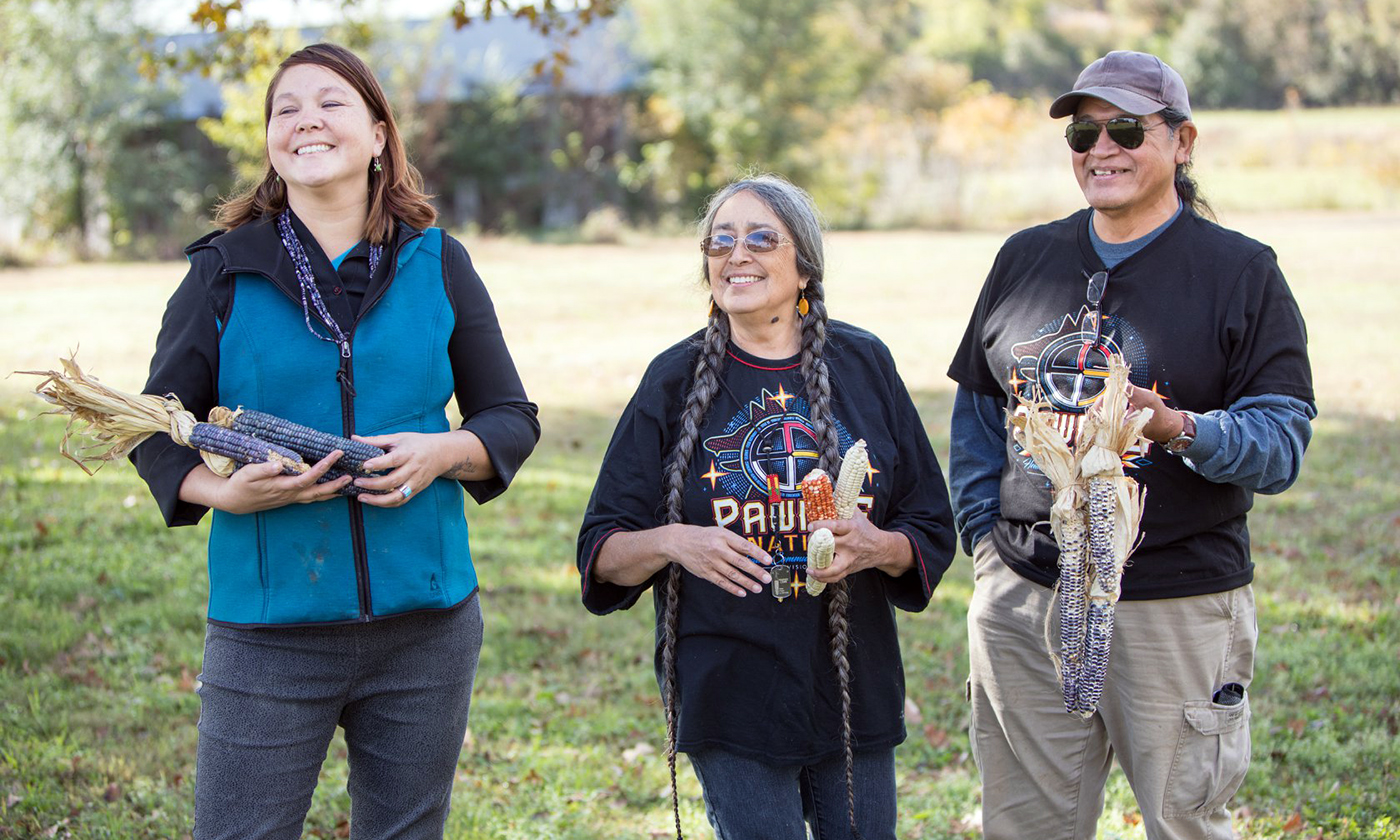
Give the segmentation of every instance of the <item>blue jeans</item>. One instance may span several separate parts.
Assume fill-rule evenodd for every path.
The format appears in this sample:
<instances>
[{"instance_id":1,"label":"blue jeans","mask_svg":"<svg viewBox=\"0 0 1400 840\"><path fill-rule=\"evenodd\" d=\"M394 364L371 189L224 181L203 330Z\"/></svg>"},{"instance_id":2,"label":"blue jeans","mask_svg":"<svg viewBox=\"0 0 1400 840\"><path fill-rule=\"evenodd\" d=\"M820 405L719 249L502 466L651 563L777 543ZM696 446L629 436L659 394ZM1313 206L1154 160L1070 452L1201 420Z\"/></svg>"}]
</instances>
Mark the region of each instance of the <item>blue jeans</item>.
<instances>
[{"instance_id":1,"label":"blue jeans","mask_svg":"<svg viewBox=\"0 0 1400 840\"><path fill-rule=\"evenodd\" d=\"M806 840L809 826L813 840L845 840L852 837L849 821L844 756L814 764L776 766L714 748L687 754L702 787L707 816L718 840ZM893 748L854 754L855 818L862 840L895 840L896 798L894 752Z\"/></svg>"},{"instance_id":2,"label":"blue jeans","mask_svg":"<svg viewBox=\"0 0 1400 840\"><path fill-rule=\"evenodd\" d=\"M203 666L195 795L194 838L299 838L321 767L337 725L343 726L348 750L352 838L441 838L450 802L450 793L467 723L471 691L480 652L483 624L477 595L450 612L414 614L366 623L317 627L241 629L208 625Z\"/></svg>"}]
</instances>

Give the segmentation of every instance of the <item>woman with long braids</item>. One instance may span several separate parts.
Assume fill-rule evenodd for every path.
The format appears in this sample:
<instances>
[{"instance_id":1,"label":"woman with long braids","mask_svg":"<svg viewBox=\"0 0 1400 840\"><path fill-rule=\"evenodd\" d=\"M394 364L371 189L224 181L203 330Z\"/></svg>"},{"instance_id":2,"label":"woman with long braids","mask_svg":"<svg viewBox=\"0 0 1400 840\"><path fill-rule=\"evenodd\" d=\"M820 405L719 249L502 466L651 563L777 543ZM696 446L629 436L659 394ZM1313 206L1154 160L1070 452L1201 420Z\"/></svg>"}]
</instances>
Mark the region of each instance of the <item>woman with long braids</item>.
<instances>
[{"instance_id":1,"label":"woman with long braids","mask_svg":"<svg viewBox=\"0 0 1400 840\"><path fill-rule=\"evenodd\" d=\"M174 395L201 418L217 405L261 410L335 435L357 435L388 452L363 463L379 476L318 481L342 454L334 451L303 476L281 475L277 465L253 462L224 479L204 466L196 452L158 434L131 455L170 526L194 525L213 507L209 546L210 594L202 675L193 838L299 838L331 737L342 726L349 755L352 838L442 838L483 635L483 623L464 510L464 492L481 504L502 493L535 444L540 429L501 334L487 291L462 245L439 229L381 87L364 61L336 44L314 44L291 54L278 66L265 95L267 165L262 181L221 205L218 231L189 246L190 271L169 301L145 393ZM453 397L465 421L453 429L444 408Z\"/></svg>"},{"instance_id":2,"label":"woman with long braids","mask_svg":"<svg viewBox=\"0 0 1400 840\"><path fill-rule=\"evenodd\" d=\"M894 747L903 740L904 684L893 607L917 612L926 606L954 551L951 511L939 464L887 348L872 334L826 317L821 223L808 194L780 177L762 176L734 182L712 197L700 227L703 275L712 296L708 326L655 358L616 428L582 526L578 550L584 604L597 615L631 607L650 586L657 615L656 670L664 701L676 831L682 833L674 780L676 753L686 752L703 789L707 816L719 838L806 838L805 822L820 839L895 837ZM799 483L815 467L836 476L843 453L862 438L871 457L857 515L846 521L808 521ZM836 559L826 570L807 569L807 535L822 526L836 535ZM820 596L806 590L817 579L828 585Z\"/></svg>"}]
</instances>

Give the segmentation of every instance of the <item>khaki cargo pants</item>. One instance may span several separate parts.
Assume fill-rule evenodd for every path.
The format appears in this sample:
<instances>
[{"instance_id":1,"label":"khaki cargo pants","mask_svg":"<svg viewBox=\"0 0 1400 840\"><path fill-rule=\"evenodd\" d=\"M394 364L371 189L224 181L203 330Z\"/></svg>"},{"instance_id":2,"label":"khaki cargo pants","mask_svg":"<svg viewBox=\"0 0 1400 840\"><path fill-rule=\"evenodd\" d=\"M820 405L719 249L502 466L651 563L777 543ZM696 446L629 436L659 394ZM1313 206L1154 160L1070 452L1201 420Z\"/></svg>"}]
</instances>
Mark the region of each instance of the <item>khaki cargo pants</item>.
<instances>
[{"instance_id":1,"label":"khaki cargo pants","mask_svg":"<svg viewBox=\"0 0 1400 840\"><path fill-rule=\"evenodd\" d=\"M1108 676L1097 714L1087 721L1065 712L1059 683L1045 643L1046 618L1053 605L1052 591L1019 576L1000 560L990 538L983 538L974 552L975 589L968 617L972 746L983 784L983 822L986 840L1092 840L1104 801L1104 786L1115 755L1135 793L1150 840L1229 840L1233 833L1226 805L1243 780L1250 761L1249 699L1231 706L1212 703L1212 695L1225 683L1251 684L1257 631L1252 587L1215 594L1162 600L1118 602ZM1051 621L1052 638L1058 638L1058 623Z\"/></svg>"}]
</instances>

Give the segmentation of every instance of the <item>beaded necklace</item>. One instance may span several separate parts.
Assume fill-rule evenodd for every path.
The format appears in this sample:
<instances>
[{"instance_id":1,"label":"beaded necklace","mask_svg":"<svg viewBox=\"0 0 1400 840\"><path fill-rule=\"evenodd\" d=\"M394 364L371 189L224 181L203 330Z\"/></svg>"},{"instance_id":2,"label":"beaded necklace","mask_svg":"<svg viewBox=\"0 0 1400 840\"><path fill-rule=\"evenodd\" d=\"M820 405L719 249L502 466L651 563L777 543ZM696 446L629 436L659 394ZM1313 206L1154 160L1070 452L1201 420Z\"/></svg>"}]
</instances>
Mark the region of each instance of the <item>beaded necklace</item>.
<instances>
[{"instance_id":1,"label":"beaded necklace","mask_svg":"<svg viewBox=\"0 0 1400 840\"><path fill-rule=\"evenodd\" d=\"M277 218L277 225L282 242L293 263L300 288L305 322L311 334L321 340L338 344L342 358L347 358L351 356L349 339L329 312L317 287L314 274L305 250L295 232L290 219L290 209L285 209ZM383 253L383 245L371 244L369 250L369 273L373 277ZM311 324L309 314L313 306L334 337L322 335Z\"/></svg>"}]
</instances>

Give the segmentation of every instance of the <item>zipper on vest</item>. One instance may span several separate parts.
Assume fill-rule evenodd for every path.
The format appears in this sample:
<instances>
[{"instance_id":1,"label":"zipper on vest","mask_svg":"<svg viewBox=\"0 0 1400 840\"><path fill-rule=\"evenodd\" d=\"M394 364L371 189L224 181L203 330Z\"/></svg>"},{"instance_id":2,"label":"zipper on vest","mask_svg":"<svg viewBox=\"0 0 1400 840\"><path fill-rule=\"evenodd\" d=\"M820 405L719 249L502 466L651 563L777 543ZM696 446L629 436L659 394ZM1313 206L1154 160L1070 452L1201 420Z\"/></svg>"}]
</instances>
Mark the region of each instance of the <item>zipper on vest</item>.
<instances>
[{"instance_id":1,"label":"zipper on vest","mask_svg":"<svg viewBox=\"0 0 1400 840\"><path fill-rule=\"evenodd\" d=\"M346 339L340 343L340 365L337 377L341 387L343 435L348 438L355 433L355 419L354 400L355 396L352 345L356 327L371 306L381 298L396 276L399 252L411 237L401 240L396 247L389 269L390 274L374 298L363 303ZM372 595L368 565L367 541L365 535L363 506L356 498L349 498L349 507L360 614L359 621L369 621L373 618L372 609Z\"/></svg>"},{"instance_id":2,"label":"zipper on vest","mask_svg":"<svg viewBox=\"0 0 1400 840\"><path fill-rule=\"evenodd\" d=\"M346 339L339 343L340 363L336 378L341 387L343 437L350 437L355 431L353 358L352 345L355 329L368 310L381 299L396 276L400 251L410 241L422 236L422 232L417 232L401 239L396 246L389 268L390 274L373 299L364 301ZM351 533L360 614L358 620L364 622L372 620L372 603L367 556L367 545L365 536L363 506L355 498L348 498ZM262 276L283 292L295 305L301 302L270 274L255 268L229 268L231 272L248 272Z\"/></svg>"},{"instance_id":3,"label":"zipper on vest","mask_svg":"<svg viewBox=\"0 0 1400 840\"><path fill-rule=\"evenodd\" d=\"M352 547L355 567L360 621L369 621L372 617L372 603L367 556L367 545L365 537L363 505L354 497L348 499L351 528ZM349 341L343 342L340 368L337 377L342 386L341 397L343 434L348 438L354 433L354 395L352 358Z\"/></svg>"}]
</instances>

